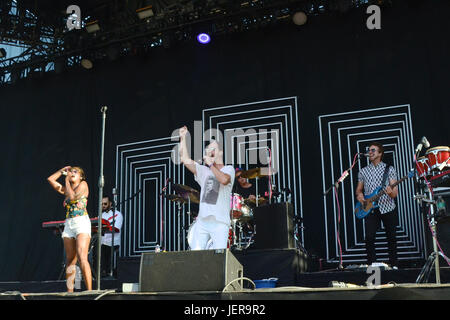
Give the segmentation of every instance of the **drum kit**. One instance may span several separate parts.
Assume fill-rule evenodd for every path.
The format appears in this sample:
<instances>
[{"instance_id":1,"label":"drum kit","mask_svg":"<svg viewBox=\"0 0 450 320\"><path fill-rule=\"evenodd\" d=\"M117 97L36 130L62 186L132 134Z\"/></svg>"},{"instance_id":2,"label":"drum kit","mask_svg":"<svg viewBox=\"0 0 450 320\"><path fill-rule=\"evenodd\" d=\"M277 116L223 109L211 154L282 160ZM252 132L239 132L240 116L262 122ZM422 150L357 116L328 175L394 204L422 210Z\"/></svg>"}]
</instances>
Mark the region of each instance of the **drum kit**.
<instances>
[{"instance_id":1,"label":"drum kit","mask_svg":"<svg viewBox=\"0 0 450 320\"><path fill-rule=\"evenodd\" d=\"M450 176L450 147L446 146L440 146L438 147L434 147L427 150L424 156L417 158L417 174L419 179L423 179L429 181L433 187L443 187L450 186L450 178L441 179L446 176Z\"/></svg>"},{"instance_id":2,"label":"drum kit","mask_svg":"<svg viewBox=\"0 0 450 320\"><path fill-rule=\"evenodd\" d=\"M245 198L241 195L237 193L232 193L230 201L230 214L231 224L229 232L228 244L228 248L234 248L240 250L248 248L254 242L255 226L253 216L253 209L259 206L267 205L271 201L258 195L258 183L256 183L256 196ZM192 231L195 224L198 213L191 211L191 204L200 204L200 192L197 190L188 186L180 184L172 184L175 194L162 194L162 196L169 200L178 204L179 206L184 205L188 205L188 214L194 219L188 228L187 237L189 243L192 236ZM255 168L244 171L241 171L241 177L248 179L258 179L266 176L261 173L261 168Z\"/></svg>"},{"instance_id":3,"label":"drum kit","mask_svg":"<svg viewBox=\"0 0 450 320\"><path fill-rule=\"evenodd\" d=\"M440 284L439 260L437 257L442 254L438 249L437 238L437 223L442 222L448 217L446 210L440 210L439 194L440 190L437 189L433 191L433 188L438 188L445 189L450 187L450 147L446 146L431 147L426 151L425 156L418 157L416 161L417 177L419 184L419 193L413 197L420 202L425 213L428 207L427 218L432 234L436 235L432 237L433 243L433 251L428 258L415 283L420 283L428 279L431 270L434 264L436 275L436 283Z\"/></svg>"}]
</instances>

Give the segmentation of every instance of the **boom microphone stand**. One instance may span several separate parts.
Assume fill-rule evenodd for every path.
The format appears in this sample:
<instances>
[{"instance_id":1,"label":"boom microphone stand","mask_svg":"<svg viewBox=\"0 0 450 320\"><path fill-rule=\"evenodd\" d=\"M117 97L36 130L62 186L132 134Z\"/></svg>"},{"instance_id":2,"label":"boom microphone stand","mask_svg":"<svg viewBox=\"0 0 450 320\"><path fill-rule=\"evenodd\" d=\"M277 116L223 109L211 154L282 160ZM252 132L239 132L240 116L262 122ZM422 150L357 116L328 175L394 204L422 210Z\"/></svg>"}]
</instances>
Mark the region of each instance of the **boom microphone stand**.
<instances>
[{"instance_id":1,"label":"boom microphone stand","mask_svg":"<svg viewBox=\"0 0 450 320\"><path fill-rule=\"evenodd\" d=\"M100 165L99 188L98 216L98 225L97 227L98 231L97 238L98 236L97 257L97 290L100 290L101 285L100 284L101 273L100 269L101 265L101 248L102 226L102 204L104 181L103 171L104 153L105 127L106 119L106 113L107 107L103 106L101 109L102 115L102 129L101 148Z\"/></svg>"},{"instance_id":2,"label":"boom microphone stand","mask_svg":"<svg viewBox=\"0 0 450 320\"><path fill-rule=\"evenodd\" d=\"M354 157L353 165L342 173L340 178L331 186L323 193L324 198L333 188L335 191L336 201L337 199L337 190L339 186L339 183L344 181L349 175L349 173L353 168L356 162L357 157L363 156L367 156L366 154L362 153L357 153ZM338 270L343 270L342 259L342 254L340 249L339 254L339 263ZM340 244L339 229L339 224L337 227L337 235L336 233L337 240Z\"/></svg>"}]
</instances>

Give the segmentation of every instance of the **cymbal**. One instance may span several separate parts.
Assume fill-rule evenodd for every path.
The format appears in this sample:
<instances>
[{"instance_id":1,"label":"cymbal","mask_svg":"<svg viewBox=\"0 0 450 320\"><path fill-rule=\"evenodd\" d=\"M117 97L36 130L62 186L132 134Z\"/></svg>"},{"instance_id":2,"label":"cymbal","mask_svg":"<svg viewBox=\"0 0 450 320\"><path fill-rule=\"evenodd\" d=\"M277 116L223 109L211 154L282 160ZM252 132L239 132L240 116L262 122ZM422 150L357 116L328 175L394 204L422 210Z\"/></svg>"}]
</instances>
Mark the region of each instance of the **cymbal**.
<instances>
[{"instance_id":1,"label":"cymbal","mask_svg":"<svg viewBox=\"0 0 450 320\"><path fill-rule=\"evenodd\" d=\"M267 199L263 197L259 197L258 200L258 205L262 205L267 203L268 201ZM249 203L255 205L256 205L256 199L252 199L248 198L244 200L244 203Z\"/></svg>"},{"instance_id":2,"label":"cymbal","mask_svg":"<svg viewBox=\"0 0 450 320\"><path fill-rule=\"evenodd\" d=\"M174 184L173 187L176 193L186 200L186 202L189 198L192 203L200 203L200 192L188 186L179 184Z\"/></svg>"},{"instance_id":3,"label":"cymbal","mask_svg":"<svg viewBox=\"0 0 450 320\"><path fill-rule=\"evenodd\" d=\"M183 203L188 202L184 198L178 195L170 194L164 194L163 196L169 200L172 201L177 202L181 202Z\"/></svg>"},{"instance_id":4,"label":"cymbal","mask_svg":"<svg viewBox=\"0 0 450 320\"><path fill-rule=\"evenodd\" d=\"M177 193L179 192L183 193L188 192L194 193L198 193L198 191L188 186L180 184L173 184L173 187Z\"/></svg>"},{"instance_id":5,"label":"cymbal","mask_svg":"<svg viewBox=\"0 0 450 320\"><path fill-rule=\"evenodd\" d=\"M262 177L267 176L266 174L262 174L261 172L261 168L253 168L242 172L240 176L247 179L253 179Z\"/></svg>"}]
</instances>

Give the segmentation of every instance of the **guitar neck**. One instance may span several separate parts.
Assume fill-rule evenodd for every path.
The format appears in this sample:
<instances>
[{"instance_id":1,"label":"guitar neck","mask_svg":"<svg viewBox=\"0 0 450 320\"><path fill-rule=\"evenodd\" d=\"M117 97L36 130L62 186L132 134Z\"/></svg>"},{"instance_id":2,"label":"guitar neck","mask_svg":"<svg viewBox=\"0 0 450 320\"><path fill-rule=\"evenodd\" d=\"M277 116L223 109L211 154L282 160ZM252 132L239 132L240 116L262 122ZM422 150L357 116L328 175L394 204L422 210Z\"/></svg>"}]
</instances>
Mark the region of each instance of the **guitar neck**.
<instances>
[{"instance_id":1,"label":"guitar neck","mask_svg":"<svg viewBox=\"0 0 450 320\"><path fill-rule=\"evenodd\" d=\"M386 193L384 188L379 193L367 200L371 202L377 201L380 197ZM402 178L394 183L389 185L392 189L393 188L402 182L409 177L408 176L408 175L403 177Z\"/></svg>"}]
</instances>

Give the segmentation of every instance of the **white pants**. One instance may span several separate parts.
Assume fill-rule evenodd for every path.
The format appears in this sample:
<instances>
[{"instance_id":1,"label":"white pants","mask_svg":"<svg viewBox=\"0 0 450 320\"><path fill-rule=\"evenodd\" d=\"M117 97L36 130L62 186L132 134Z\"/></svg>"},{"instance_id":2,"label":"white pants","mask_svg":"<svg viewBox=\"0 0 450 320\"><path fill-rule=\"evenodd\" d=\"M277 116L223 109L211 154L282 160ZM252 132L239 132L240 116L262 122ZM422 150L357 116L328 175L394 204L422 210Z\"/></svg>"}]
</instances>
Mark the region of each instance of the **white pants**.
<instances>
[{"instance_id":1,"label":"white pants","mask_svg":"<svg viewBox=\"0 0 450 320\"><path fill-rule=\"evenodd\" d=\"M191 227L189 231L188 238L188 242L191 250L223 249L227 249L227 245L229 230L229 226L222 222L217 221L214 216L209 216L204 218L197 218Z\"/></svg>"}]
</instances>

